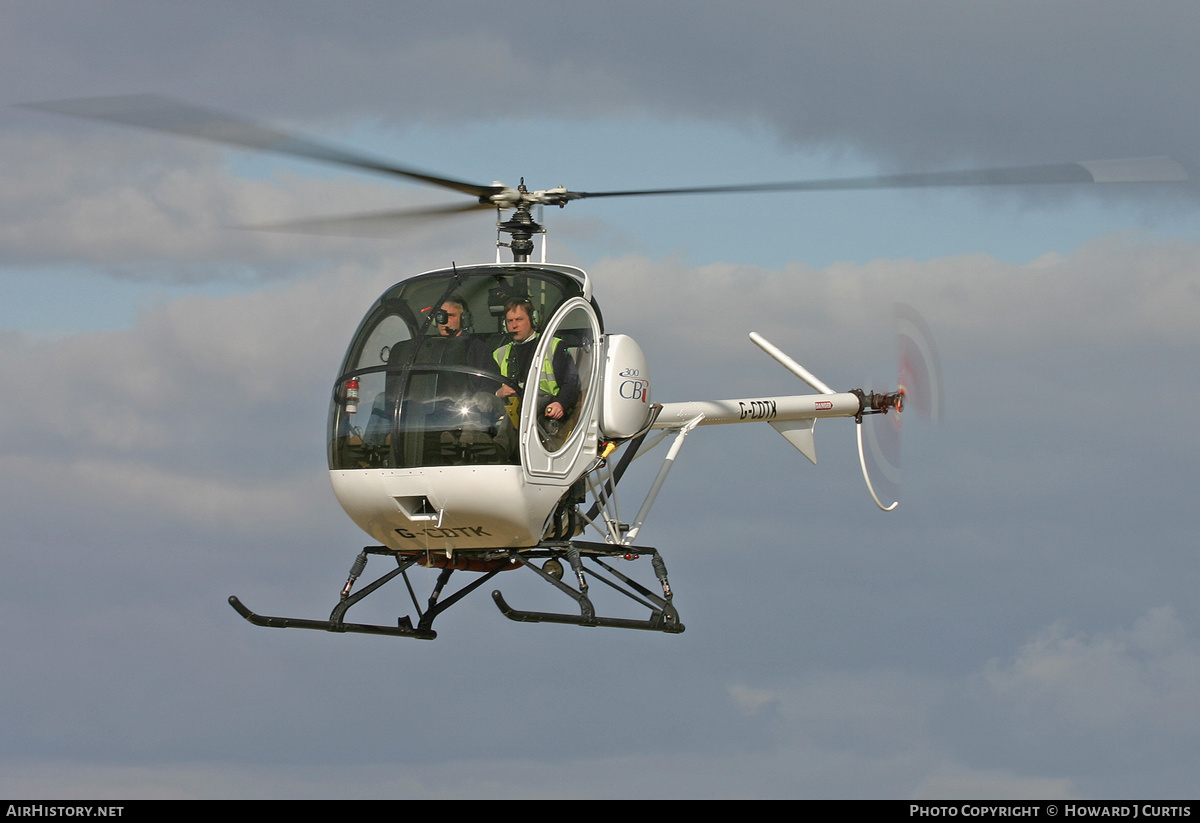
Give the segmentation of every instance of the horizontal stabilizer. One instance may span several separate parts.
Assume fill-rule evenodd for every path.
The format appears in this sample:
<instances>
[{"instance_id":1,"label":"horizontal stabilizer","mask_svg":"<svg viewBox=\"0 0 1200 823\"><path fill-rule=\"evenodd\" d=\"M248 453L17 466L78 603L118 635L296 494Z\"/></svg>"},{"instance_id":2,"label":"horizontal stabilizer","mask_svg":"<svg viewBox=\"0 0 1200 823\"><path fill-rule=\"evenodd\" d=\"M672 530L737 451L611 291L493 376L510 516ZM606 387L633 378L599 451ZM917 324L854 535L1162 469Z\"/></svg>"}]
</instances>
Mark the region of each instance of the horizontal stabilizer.
<instances>
[{"instance_id":1,"label":"horizontal stabilizer","mask_svg":"<svg viewBox=\"0 0 1200 823\"><path fill-rule=\"evenodd\" d=\"M816 422L815 418L784 421L774 421L769 424L786 438L789 442L814 464L818 463L815 452L814 427Z\"/></svg>"}]
</instances>

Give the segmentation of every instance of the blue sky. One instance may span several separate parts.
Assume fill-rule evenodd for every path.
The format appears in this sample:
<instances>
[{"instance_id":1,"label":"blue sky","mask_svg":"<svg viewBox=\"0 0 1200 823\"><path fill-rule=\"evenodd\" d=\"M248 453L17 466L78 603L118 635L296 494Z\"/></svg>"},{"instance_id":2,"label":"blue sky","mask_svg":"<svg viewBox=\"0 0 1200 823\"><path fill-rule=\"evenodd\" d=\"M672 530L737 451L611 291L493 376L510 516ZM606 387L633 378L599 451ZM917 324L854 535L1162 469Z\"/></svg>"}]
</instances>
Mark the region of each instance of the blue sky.
<instances>
[{"instance_id":1,"label":"blue sky","mask_svg":"<svg viewBox=\"0 0 1200 823\"><path fill-rule=\"evenodd\" d=\"M10 79L0 126L0 370L0 511L5 569L0 791L27 797L1191 797L1200 745L1200 614L1194 600L1200 269L1195 185L1120 190L864 193L586 201L549 214L551 258L589 269L610 330L632 334L650 357L658 400L777 394L805 389L745 338L758 330L838 390L893 370L890 303L901 299L926 317L942 351L947 411L940 430L906 424L905 497L897 513L878 513L861 484L850 424L818 423L816 467L764 426L715 427L692 434L642 536L665 554L687 633L672 636L509 623L483 593L441 616L435 643L254 629L226 606L231 593L265 613L323 617L364 540L329 491L322 437L329 385L356 321L382 290L410 273L492 258L489 219L480 216L373 241L246 232L232 226L446 201L440 192L12 107L30 101L150 91L252 117L457 178L589 189L729 183L1166 154L1200 171L1200 114L1191 103L1200 16L1190 4L805 4L378 4L208 4L12 3L0 49ZM530 590L515 576L500 586L514 603Z\"/></svg>"}]
</instances>

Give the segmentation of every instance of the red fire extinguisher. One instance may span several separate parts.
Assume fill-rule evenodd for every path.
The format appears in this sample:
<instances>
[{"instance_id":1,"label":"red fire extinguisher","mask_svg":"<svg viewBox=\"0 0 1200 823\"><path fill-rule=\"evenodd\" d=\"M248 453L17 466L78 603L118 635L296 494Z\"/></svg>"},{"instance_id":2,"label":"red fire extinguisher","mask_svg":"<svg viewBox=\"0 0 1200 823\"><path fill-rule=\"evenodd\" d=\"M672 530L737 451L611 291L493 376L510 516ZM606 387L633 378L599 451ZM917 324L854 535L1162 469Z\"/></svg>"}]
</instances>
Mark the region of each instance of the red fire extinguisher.
<instances>
[{"instance_id":1,"label":"red fire extinguisher","mask_svg":"<svg viewBox=\"0 0 1200 823\"><path fill-rule=\"evenodd\" d=\"M343 389L343 404L347 414L356 414L359 400L359 380L355 377L351 377L344 382Z\"/></svg>"}]
</instances>

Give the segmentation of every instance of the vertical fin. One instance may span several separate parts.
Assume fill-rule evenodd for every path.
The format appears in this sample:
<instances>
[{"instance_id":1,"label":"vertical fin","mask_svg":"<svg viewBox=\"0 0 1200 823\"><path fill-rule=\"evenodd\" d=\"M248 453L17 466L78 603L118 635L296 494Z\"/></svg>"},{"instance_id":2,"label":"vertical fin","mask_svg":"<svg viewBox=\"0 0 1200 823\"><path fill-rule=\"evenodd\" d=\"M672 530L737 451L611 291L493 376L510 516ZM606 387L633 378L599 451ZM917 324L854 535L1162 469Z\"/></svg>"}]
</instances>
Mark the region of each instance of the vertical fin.
<instances>
[{"instance_id":1,"label":"vertical fin","mask_svg":"<svg viewBox=\"0 0 1200 823\"><path fill-rule=\"evenodd\" d=\"M817 464L814 435L815 418L790 421L774 421L769 424L786 438L789 442L814 464Z\"/></svg>"}]
</instances>

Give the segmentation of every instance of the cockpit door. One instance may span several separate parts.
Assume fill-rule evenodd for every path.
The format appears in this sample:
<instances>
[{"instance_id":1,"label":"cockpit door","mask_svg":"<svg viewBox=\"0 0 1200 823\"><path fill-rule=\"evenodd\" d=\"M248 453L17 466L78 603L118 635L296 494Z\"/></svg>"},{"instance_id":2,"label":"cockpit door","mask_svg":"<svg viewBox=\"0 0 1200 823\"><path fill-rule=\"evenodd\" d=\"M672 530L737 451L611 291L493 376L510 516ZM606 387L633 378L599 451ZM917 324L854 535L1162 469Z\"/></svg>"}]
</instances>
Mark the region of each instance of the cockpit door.
<instances>
[{"instance_id":1,"label":"cockpit door","mask_svg":"<svg viewBox=\"0 0 1200 823\"><path fill-rule=\"evenodd\" d=\"M526 391L521 405L520 434L521 462L530 481L557 479L574 481L594 457L596 449L595 408L600 376L600 323L590 302L578 296L566 301L540 331L538 347L526 379ZM546 413L556 402L563 407L561 417L556 418Z\"/></svg>"}]
</instances>

